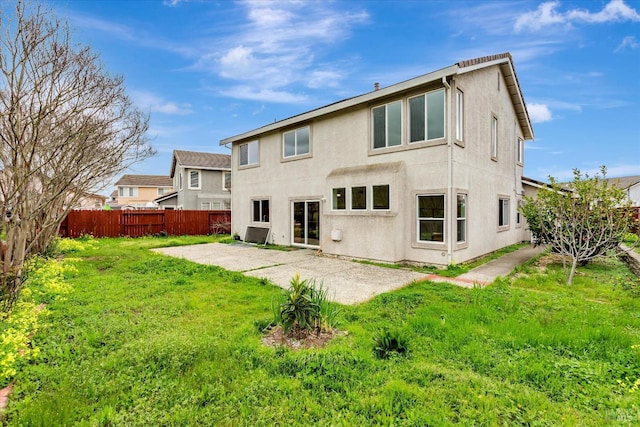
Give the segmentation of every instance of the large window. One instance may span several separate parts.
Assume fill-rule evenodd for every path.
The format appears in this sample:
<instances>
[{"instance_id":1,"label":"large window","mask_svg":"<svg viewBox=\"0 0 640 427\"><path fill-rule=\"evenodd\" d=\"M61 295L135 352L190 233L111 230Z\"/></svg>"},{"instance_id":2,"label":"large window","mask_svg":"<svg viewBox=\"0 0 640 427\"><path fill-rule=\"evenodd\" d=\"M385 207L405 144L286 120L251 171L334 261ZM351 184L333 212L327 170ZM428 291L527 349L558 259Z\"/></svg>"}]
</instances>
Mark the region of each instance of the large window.
<instances>
[{"instance_id":1,"label":"large window","mask_svg":"<svg viewBox=\"0 0 640 427\"><path fill-rule=\"evenodd\" d=\"M387 210L390 208L389 191L389 185L375 185L372 187L373 205L373 210Z\"/></svg>"},{"instance_id":2,"label":"large window","mask_svg":"<svg viewBox=\"0 0 640 427\"><path fill-rule=\"evenodd\" d=\"M307 154L310 152L310 128L308 126L291 131L283 133L283 156L285 158Z\"/></svg>"},{"instance_id":3,"label":"large window","mask_svg":"<svg viewBox=\"0 0 640 427\"><path fill-rule=\"evenodd\" d=\"M491 128L491 155L492 159L496 160L498 156L498 121L497 117L493 116L492 115Z\"/></svg>"},{"instance_id":4,"label":"large window","mask_svg":"<svg viewBox=\"0 0 640 427\"><path fill-rule=\"evenodd\" d=\"M463 92L457 89L456 94L456 139L462 142L464 135L464 99Z\"/></svg>"},{"instance_id":5,"label":"large window","mask_svg":"<svg viewBox=\"0 0 640 427\"><path fill-rule=\"evenodd\" d=\"M136 187L119 187L119 196L122 197L137 197L138 195L138 188Z\"/></svg>"},{"instance_id":6,"label":"large window","mask_svg":"<svg viewBox=\"0 0 640 427\"><path fill-rule=\"evenodd\" d=\"M445 137L445 91L442 89L415 97L409 99L409 117L410 137L409 142L416 142L441 138Z\"/></svg>"},{"instance_id":7,"label":"large window","mask_svg":"<svg viewBox=\"0 0 640 427\"><path fill-rule=\"evenodd\" d=\"M196 170L193 170L189 171L189 189L200 189L200 171Z\"/></svg>"},{"instance_id":8,"label":"large window","mask_svg":"<svg viewBox=\"0 0 640 427\"><path fill-rule=\"evenodd\" d=\"M365 210L367 206L366 201L366 186L361 186L359 187L352 187L351 196L351 210Z\"/></svg>"},{"instance_id":9,"label":"large window","mask_svg":"<svg viewBox=\"0 0 640 427\"><path fill-rule=\"evenodd\" d=\"M254 222L262 222L266 223L270 222L269 215L269 199L264 199L262 200L253 200L252 205L252 218Z\"/></svg>"},{"instance_id":10,"label":"large window","mask_svg":"<svg viewBox=\"0 0 640 427\"><path fill-rule=\"evenodd\" d=\"M402 101L396 101L382 106L376 107L372 109L373 130L373 148L376 149L401 145L402 141Z\"/></svg>"},{"instance_id":11,"label":"large window","mask_svg":"<svg viewBox=\"0 0 640 427\"><path fill-rule=\"evenodd\" d=\"M421 195L417 197L417 219L418 241L423 242L444 242L445 206L445 196L441 194L439 195Z\"/></svg>"},{"instance_id":12,"label":"large window","mask_svg":"<svg viewBox=\"0 0 640 427\"><path fill-rule=\"evenodd\" d=\"M335 210L346 210L346 188L334 188L332 192L333 196L332 209Z\"/></svg>"},{"instance_id":13,"label":"large window","mask_svg":"<svg viewBox=\"0 0 640 427\"><path fill-rule=\"evenodd\" d=\"M466 216L466 194L458 194L457 197L457 234L457 242L462 243L466 241L466 223L467 225Z\"/></svg>"},{"instance_id":14,"label":"large window","mask_svg":"<svg viewBox=\"0 0 640 427\"><path fill-rule=\"evenodd\" d=\"M253 142L245 143L240 145L240 166L244 166L257 164L259 156L258 153L258 141L251 141Z\"/></svg>"},{"instance_id":15,"label":"large window","mask_svg":"<svg viewBox=\"0 0 640 427\"><path fill-rule=\"evenodd\" d=\"M509 226L509 198L499 198L499 204L498 227L505 227Z\"/></svg>"},{"instance_id":16,"label":"large window","mask_svg":"<svg viewBox=\"0 0 640 427\"><path fill-rule=\"evenodd\" d=\"M231 191L231 172L227 171L226 171L224 172L223 173L223 190L230 191Z\"/></svg>"}]
</instances>

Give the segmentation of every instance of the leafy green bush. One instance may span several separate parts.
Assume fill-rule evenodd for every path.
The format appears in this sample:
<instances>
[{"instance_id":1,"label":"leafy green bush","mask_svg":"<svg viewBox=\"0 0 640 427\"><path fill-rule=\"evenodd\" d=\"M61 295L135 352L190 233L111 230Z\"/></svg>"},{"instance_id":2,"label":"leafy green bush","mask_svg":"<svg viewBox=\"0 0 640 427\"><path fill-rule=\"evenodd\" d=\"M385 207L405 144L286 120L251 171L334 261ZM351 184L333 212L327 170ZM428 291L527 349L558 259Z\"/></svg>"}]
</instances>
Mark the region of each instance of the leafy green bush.
<instances>
[{"instance_id":1,"label":"leafy green bush","mask_svg":"<svg viewBox=\"0 0 640 427\"><path fill-rule=\"evenodd\" d=\"M274 323L281 325L285 333L297 332L330 331L336 324L340 309L329 301L327 290L323 288L322 282L318 285L314 279L301 280L300 275L296 274L291 280L289 289L283 292L279 298L272 298L272 309L274 316Z\"/></svg>"},{"instance_id":2,"label":"leafy green bush","mask_svg":"<svg viewBox=\"0 0 640 427\"><path fill-rule=\"evenodd\" d=\"M386 359L394 355L406 355L409 350L408 345L409 339L403 332L401 329L396 328L394 329L382 329L373 335L373 340L374 344L373 349L375 356L380 359Z\"/></svg>"}]
</instances>

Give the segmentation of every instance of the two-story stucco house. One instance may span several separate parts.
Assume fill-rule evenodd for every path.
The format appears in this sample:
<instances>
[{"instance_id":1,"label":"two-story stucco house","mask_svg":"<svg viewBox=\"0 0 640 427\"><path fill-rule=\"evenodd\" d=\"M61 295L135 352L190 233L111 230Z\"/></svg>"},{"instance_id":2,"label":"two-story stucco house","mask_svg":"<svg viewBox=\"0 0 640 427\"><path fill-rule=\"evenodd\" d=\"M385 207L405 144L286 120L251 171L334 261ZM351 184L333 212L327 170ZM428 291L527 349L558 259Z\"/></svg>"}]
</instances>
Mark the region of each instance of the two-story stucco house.
<instances>
[{"instance_id":1,"label":"two-story stucco house","mask_svg":"<svg viewBox=\"0 0 640 427\"><path fill-rule=\"evenodd\" d=\"M170 176L173 181L173 185L176 191L156 199L161 209L212 210L231 210L231 156L223 154L174 150L170 170Z\"/></svg>"},{"instance_id":2,"label":"two-story stucco house","mask_svg":"<svg viewBox=\"0 0 640 427\"><path fill-rule=\"evenodd\" d=\"M125 174L116 182L117 190L117 205L123 209L154 209L158 207L154 202L157 197L171 192L173 189L172 179L168 176L154 175L141 175Z\"/></svg>"},{"instance_id":3,"label":"two-story stucco house","mask_svg":"<svg viewBox=\"0 0 640 427\"><path fill-rule=\"evenodd\" d=\"M530 239L517 208L523 196L524 141L533 139L533 131L510 53L506 53L460 62L428 74L313 110L222 140L220 145L231 145L234 188L232 196L234 210L232 230L243 236L247 226L270 227L269 242L320 249L327 254L393 262L404 261L444 265L466 261L514 243Z\"/></svg>"}]
</instances>

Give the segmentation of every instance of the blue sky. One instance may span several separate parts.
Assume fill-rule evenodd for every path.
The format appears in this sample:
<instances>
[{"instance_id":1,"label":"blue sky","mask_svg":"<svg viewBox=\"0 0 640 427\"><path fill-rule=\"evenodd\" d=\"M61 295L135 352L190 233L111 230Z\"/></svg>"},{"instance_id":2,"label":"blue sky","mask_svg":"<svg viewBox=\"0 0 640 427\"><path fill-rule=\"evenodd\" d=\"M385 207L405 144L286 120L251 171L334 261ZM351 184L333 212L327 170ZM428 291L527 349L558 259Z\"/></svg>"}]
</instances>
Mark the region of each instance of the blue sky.
<instances>
[{"instance_id":1,"label":"blue sky","mask_svg":"<svg viewBox=\"0 0 640 427\"><path fill-rule=\"evenodd\" d=\"M640 174L640 0L548 1L349 1L113 0L69 0L49 2L57 14L71 23L77 41L95 48L110 73L124 75L128 92L138 106L150 114L149 136L159 155L135 166L130 173L168 174L172 149L230 153L218 144L221 139L337 101L371 91L375 81L383 87L454 64L459 61L502 52L511 52L537 138L525 146L525 176L546 181L548 174L562 180L571 178L573 168L593 173L606 164L610 177Z\"/></svg>"}]
</instances>

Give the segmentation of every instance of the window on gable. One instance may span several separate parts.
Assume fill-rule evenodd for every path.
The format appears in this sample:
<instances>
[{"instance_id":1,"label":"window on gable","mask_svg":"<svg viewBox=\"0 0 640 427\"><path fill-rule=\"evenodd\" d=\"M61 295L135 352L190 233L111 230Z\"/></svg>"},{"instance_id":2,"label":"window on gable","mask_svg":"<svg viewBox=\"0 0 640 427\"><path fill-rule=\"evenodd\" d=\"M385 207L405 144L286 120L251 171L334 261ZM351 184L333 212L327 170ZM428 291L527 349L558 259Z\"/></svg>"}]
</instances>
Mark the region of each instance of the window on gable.
<instances>
[{"instance_id":1,"label":"window on gable","mask_svg":"<svg viewBox=\"0 0 640 427\"><path fill-rule=\"evenodd\" d=\"M498 227L509 227L509 198L499 198L499 204Z\"/></svg>"},{"instance_id":2,"label":"window on gable","mask_svg":"<svg viewBox=\"0 0 640 427\"><path fill-rule=\"evenodd\" d=\"M253 165L258 163L258 141L252 141L252 142L241 144L239 148L240 150L240 157L239 161L241 166Z\"/></svg>"},{"instance_id":3,"label":"window on gable","mask_svg":"<svg viewBox=\"0 0 640 427\"><path fill-rule=\"evenodd\" d=\"M401 145L402 141L402 101L396 101L372 109L373 133L373 148L376 149Z\"/></svg>"},{"instance_id":4,"label":"window on gable","mask_svg":"<svg viewBox=\"0 0 640 427\"><path fill-rule=\"evenodd\" d=\"M464 133L464 99L463 92L457 89L456 94L456 139L459 141L463 141Z\"/></svg>"},{"instance_id":5,"label":"window on gable","mask_svg":"<svg viewBox=\"0 0 640 427\"><path fill-rule=\"evenodd\" d=\"M374 210L386 210L390 209L389 190L389 185L372 185L373 207Z\"/></svg>"},{"instance_id":6,"label":"window on gable","mask_svg":"<svg viewBox=\"0 0 640 427\"><path fill-rule=\"evenodd\" d=\"M334 188L332 191L332 210L346 210L346 188Z\"/></svg>"},{"instance_id":7,"label":"window on gable","mask_svg":"<svg viewBox=\"0 0 640 427\"><path fill-rule=\"evenodd\" d=\"M223 173L223 190L230 191L231 191L231 173L230 171L226 171L224 172Z\"/></svg>"},{"instance_id":8,"label":"window on gable","mask_svg":"<svg viewBox=\"0 0 640 427\"><path fill-rule=\"evenodd\" d=\"M283 156L285 158L309 154L310 150L310 127L308 126L291 131L283 133Z\"/></svg>"},{"instance_id":9,"label":"window on gable","mask_svg":"<svg viewBox=\"0 0 640 427\"><path fill-rule=\"evenodd\" d=\"M366 201L366 186L360 186L358 187L352 187L351 196L351 209L356 210L365 210L367 206Z\"/></svg>"},{"instance_id":10,"label":"window on gable","mask_svg":"<svg viewBox=\"0 0 640 427\"><path fill-rule=\"evenodd\" d=\"M498 154L498 120L496 116L492 116L491 127L491 157L493 160L497 160Z\"/></svg>"},{"instance_id":11,"label":"window on gable","mask_svg":"<svg viewBox=\"0 0 640 427\"><path fill-rule=\"evenodd\" d=\"M269 215L269 199L263 199L261 200L252 200L252 216L253 222L262 222L266 223L270 222Z\"/></svg>"},{"instance_id":12,"label":"window on gable","mask_svg":"<svg viewBox=\"0 0 640 427\"><path fill-rule=\"evenodd\" d=\"M409 142L416 142L441 138L445 137L445 92L443 88L417 97L409 98L409 121L410 133Z\"/></svg>"},{"instance_id":13,"label":"window on gable","mask_svg":"<svg viewBox=\"0 0 640 427\"><path fill-rule=\"evenodd\" d=\"M200 189L200 171L194 170L190 171L189 172L189 189Z\"/></svg>"},{"instance_id":14,"label":"window on gable","mask_svg":"<svg viewBox=\"0 0 640 427\"><path fill-rule=\"evenodd\" d=\"M417 240L421 242L435 242L439 243L444 242L445 206L445 198L443 194L437 195L421 195L417 196L417 228L418 236Z\"/></svg>"}]
</instances>

